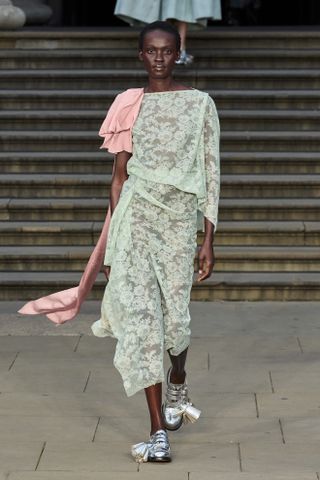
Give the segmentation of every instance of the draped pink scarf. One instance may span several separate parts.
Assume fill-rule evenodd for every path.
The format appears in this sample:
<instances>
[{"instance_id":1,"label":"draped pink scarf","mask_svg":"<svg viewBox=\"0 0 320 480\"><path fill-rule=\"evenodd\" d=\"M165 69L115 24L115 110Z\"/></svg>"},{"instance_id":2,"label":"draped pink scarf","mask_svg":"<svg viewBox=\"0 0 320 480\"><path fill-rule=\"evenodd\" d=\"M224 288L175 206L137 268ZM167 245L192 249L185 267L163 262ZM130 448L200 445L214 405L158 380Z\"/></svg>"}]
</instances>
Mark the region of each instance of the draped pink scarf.
<instances>
[{"instance_id":1,"label":"draped pink scarf","mask_svg":"<svg viewBox=\"0 0 320 480\"><path fill-rule=\"evenodd\" d=\"M82 304L91 290L98 274L103 264L111 215L111 211L109 206L101 233L97 243L91 255L78 285L74 287L45 296L35 300L30 301L23 306L18 312L22 314L30 315L35 314L45 314L52 321L58 325L75 318L80 309ZM99 132L100 136L104 137L104 141L100 148L105 148L112 153L117 153L124 150L132 153L132 128L138 115L144 92L143 88L137 88L135 89L130 89L118 95L112 104L102 125Z\"/></svg>"}]
</instances>

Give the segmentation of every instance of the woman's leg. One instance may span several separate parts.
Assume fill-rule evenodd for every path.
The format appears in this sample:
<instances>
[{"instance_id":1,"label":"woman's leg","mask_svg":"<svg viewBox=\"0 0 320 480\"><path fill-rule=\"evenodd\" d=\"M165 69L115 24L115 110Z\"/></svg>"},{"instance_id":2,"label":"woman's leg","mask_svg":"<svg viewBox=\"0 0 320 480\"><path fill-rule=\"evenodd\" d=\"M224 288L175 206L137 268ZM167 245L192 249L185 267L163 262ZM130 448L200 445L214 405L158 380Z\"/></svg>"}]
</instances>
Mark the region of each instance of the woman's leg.
<instances>
[{"instance_id":1,"label":"woman's leg","mask_svg":"<svg viewBox=\"0 0 320 480\"><path fill-rule=\"evenodd\" d=\"M163 419L161 407L162 405L162 383L158 383L149 387L145 388L145 392L148 406L149 410L151 425L151 435L157 431L161 429L165 430L165 424Z\"/></svg>"},{"instance_id":2,"label":"woman's leg","mask_svg":"<svg viewBox=\"0 0 320 480\"><path fill-rule=\"evenodd\" d=\"M186 44L187 30L188 26L186 22L181 21L177 21L177 26L181 39L181 50L184 51L186 50Z\"/></svg>"},{"instance_id":3,"label":"woman's leg","mask_svg":"<svg viewBox=\"0 0 320 480\"><path fill-rule=\"evenodd\" d=\"M172 368L170 378L170 382L174 384L183 384L186 376L185 367L186 360L188 348L185 349L185 350L178 355L177 356L171 355L170 350L168 350L168 353L172 364Z\"/></svg>"},{"instance_id":4,"label":"woman's leg","mask_svg":"<svg viewBox=\"0 0 320 480\"><path fill-rule=\"evenodd\" d=\"M150 438L148 442L141 442L132 446L132 454L137 463L146 462L171 462L171 449L166 429L161 410L162 383L158 383L149 387L145 388L145 392L150 414L151 426Z\"/></svg>"},{"instance_id":5,"label":"woman's leg","mask_svg":"<svg viewBox=\"0 0 320 480\"><path fill-rule=\"evenodd\" d=\"M167 389L164 402L162 409L166 427L169 430L178 430L184 422L195 422L199 417L202 412L194 407L189 398L187 385L185 381L186 376L185 365L188 347L183 352L176 356L170 354L169 349L168 351L172 364L172 368L169 369L167 381Z\"/></svg>"},{"instance_id":6,"label":"woman's leg","mask_svg":"<svg viewBox=\"0 0 320 480\"><path fill-rule=\"evenodd\" d=\"M176 61L177 64L183 64L187 65L192 63L194 58L193 56L187 53L186 48L187 38L187 34L188 24L185 22L179 21L177 22L177 26L181 39L181 51L179 60Z\"/></svg>"}]
</instances>

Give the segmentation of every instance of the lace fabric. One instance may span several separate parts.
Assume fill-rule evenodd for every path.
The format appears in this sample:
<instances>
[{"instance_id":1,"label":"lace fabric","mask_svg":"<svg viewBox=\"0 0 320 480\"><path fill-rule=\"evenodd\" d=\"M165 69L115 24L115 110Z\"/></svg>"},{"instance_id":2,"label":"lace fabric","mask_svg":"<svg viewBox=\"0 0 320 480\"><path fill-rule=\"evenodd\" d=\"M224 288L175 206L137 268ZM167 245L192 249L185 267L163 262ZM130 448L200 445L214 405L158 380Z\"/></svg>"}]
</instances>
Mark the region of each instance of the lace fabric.
<instances>
[{"instance_id":1,"label":"lace fabric","mask_svg":"<svg viewBox=\"0 0 320 480\"><path fill-rule=\"evenodd\" d=\"M214 104L208 95L197 90L144 94L139 113L133 128L133 154L127 165L129 177L124 184L119 201L112 215L104 264L111 265L111 271L102 302L100 319L91 326L95 336L112 336L118 339L114 362L122 377L126 394L130 396L142 389L164 380L163 358L164 350L170 350L173 355L179 355L190 343L190 324L189 303L193 277L197 230L197 210L216 225L219 193L219 124Z\"/></svg>"},{"instance_id":2,"label":"lace fabric","mask_svg":"<svg viewBox=\"0 0 320 480\"><path fill-rule=\"evenodd\" d=\"M133 174L144 179L172 185L184 191L196 194L198 201L198 209L202 215L206 216L217 228L217 221L220 179L219 146L220 128L218 116L214 102L208 94L195 89L144 94L139 113L132 130L133 138L133 154L128 163L127 168L129 175Z\"/></svg>"}]
</instances>

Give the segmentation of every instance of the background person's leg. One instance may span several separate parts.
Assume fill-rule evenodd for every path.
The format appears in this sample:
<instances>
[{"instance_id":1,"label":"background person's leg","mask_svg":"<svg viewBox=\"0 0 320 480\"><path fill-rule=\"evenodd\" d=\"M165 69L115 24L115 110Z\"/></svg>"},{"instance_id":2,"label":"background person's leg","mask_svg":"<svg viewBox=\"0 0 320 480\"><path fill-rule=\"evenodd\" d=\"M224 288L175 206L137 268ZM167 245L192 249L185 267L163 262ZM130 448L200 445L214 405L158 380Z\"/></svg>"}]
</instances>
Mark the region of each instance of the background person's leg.
<instances>
[{"instance_id":1,"label":"background person's leg","mask_svg":"<svg viewBox=\"0 0 320 480\"><path fill-rule=\"evenodd\" d=\"M181 49L182 51L186 51L186 46L187 30L188 26L186 22L181 21L177 21L176 24L177 27L181 38Z\"/></svg>"}]
</instances>

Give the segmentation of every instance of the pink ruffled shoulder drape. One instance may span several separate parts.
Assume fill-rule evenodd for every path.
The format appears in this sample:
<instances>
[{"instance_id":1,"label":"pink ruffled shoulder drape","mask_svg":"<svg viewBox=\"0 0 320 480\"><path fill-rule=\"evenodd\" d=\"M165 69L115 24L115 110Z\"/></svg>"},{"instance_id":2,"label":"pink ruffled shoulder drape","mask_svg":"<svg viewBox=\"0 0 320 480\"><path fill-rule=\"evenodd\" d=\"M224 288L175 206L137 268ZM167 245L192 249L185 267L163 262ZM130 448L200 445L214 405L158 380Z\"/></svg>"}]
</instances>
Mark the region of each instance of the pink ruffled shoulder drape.
<instances>
[{"instance_id":1,"label":"pink ruffled shoulder drape","mask_svg":"<svg viewBox=\"0 0 320 480\"><path fill-rule=\"evenodd\" d=\"M103 263L111 215L110 207L109 206L100 236L87 264L78 286L51 294L29 302L24 305L18 312L22 314L30 315L37 314L44 314L52 321L58 325L73 319L79 311L82 304L91 290ZM100 148L105 148L112 153L117 153L123 151L132 152L132 128L138 115L144 91L143 88L136 88L127 90L117 96L109 109L106 117L100 129L99 134L104 140Z\"/></svg>"}]
</instances>

